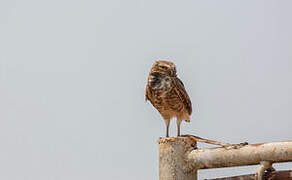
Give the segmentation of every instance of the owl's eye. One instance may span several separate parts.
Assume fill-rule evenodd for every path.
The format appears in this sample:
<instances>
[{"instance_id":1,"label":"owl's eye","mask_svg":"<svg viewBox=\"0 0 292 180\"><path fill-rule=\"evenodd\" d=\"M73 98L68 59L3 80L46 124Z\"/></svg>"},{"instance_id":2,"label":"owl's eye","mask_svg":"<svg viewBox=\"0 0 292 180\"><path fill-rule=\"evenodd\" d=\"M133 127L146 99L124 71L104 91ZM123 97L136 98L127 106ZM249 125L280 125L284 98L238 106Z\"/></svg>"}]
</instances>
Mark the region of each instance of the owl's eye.
<instances>
[{"instance_id":1,"label":"owl's eye","mask_svg":"<svg viewBox=\"0 0 292 180\"><path fill-rule=\"evenodd\" d=\"M163 69L166 70L168 68L165 66L159 66Z\"/></svg>"}]
</instances>

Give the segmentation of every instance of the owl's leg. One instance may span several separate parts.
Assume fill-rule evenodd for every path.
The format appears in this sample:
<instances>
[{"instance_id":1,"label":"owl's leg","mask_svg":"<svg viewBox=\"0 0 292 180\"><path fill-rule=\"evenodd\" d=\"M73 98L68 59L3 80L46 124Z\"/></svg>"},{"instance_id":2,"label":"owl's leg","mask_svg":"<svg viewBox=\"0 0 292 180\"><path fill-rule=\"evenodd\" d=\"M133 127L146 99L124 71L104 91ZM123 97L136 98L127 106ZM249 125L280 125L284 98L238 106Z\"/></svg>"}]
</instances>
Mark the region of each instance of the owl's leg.
<instances>
[{"instance_id":1,"label":"owl's leg","mask_svg":"<svg viewBox=\"0 0 292 180\"><path fill-rule=\"evenodd\" d=\"M181 119L177 118L177 136L180 136L180 125L182 121Z\"/></svg>"},{"instance_id":2,"label":"owl's leg","mask_svg":"<svg viewBox=\"0 0 292 180\"><path fill-rule=\"evenodd\" d=\"M165 119L166 129L166 137L169 137L169 129L170 119Z\"/></svg>"}]
</instances>

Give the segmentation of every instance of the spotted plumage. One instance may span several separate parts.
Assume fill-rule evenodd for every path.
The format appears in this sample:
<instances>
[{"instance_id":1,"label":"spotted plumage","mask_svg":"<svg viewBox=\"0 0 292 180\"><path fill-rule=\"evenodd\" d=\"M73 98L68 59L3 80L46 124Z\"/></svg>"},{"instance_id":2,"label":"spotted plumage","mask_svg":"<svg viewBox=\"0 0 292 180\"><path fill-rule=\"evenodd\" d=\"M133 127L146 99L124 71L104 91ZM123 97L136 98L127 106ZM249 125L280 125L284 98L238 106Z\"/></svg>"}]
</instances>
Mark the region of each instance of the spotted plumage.
<instances>
[{"instance_id":1,"label":"spotted plumage","mask_svg":"<svg viewBox=\"0 0 292 180\"><path fill-rule=\"evenodd\" d=\"M192 112L192 105L189 97L187 93L181 80L177 77L176 72L176 66L172 62L168 61L156 61L152 67L150 72L148 78L146 89L146 100L149 100L152 104L160 113L164 119L166 124L166 137L169 137L169 126L171 118L177 118L177 128L178 132L177 135L180 136L180 125L182 120L185 120L186 122L190 122L190 116Z\"/></svg>"}]
</instances>

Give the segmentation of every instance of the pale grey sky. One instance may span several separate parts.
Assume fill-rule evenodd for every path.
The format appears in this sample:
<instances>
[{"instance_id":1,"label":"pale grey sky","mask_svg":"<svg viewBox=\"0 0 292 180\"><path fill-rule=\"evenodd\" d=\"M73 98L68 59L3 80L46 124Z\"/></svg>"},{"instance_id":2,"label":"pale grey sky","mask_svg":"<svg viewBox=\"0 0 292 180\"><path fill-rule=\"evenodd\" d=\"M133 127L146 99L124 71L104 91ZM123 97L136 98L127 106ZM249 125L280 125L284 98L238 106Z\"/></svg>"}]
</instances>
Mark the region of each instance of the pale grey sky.
<instances>
[{"instance_id":1,"label":"pale grey sky","mask_svg":"<svg viewBox=\"0 0 292 180\"><path fill-rule=\"evenodd\" d=\"M157 139L165 134L165 125L158 112L144 98L146 79L153 62L158 59L172 60L177 66L178 75L183 81L193 103L194 112L190 124L183 123L181 128L182 132L231 143L247 141L251 143L291 140L292 114L292 1L284 0L275 1L265 0L226 1L166 0L114 0L110 1L100 0L52 0L48 1L32 0L0 0L0 175L0 179L11 180L85 180L107 179L140 180L158 179L158 150ZM199 179L235 175L245 173L254 173L257 166L199 171ZM292 162L274 166L279 169L292 169ZM171 136L176 134L175 123L171 124Z\"/></svg>"}]
</instances>

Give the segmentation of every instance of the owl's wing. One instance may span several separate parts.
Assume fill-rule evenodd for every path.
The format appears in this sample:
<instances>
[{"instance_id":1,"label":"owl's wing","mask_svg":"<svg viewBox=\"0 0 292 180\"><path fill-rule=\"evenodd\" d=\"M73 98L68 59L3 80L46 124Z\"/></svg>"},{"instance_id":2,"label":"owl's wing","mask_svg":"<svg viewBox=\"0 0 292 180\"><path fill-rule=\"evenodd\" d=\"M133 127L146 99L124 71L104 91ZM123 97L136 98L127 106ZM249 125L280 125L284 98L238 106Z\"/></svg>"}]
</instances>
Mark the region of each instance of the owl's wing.
<instances>
[{"instance_id":1,"label":"owl's wing","mask_svg":"<svg viewBox=\"0 0 292 180\"><path fill-rule=\"evenodd\" d=\"M189 114L190 116L192 112L192 106L191 101L184 87L184 85L182 81L178 78L176 77L174 80L175 87L175 91L183 103L185 107Z\"/></svg>"},{"instance_id":2,"label":"owl's wing","mask_svg":"<svg viewBox=\"0 0 292 180\"><path fill-rule=\"evenodd\" d=\"M148 85L146 87L145 97L145 101L150 100L151 102L151 97L150 99L151 95L151 91Z\"/></svg>"}]
</instances>

